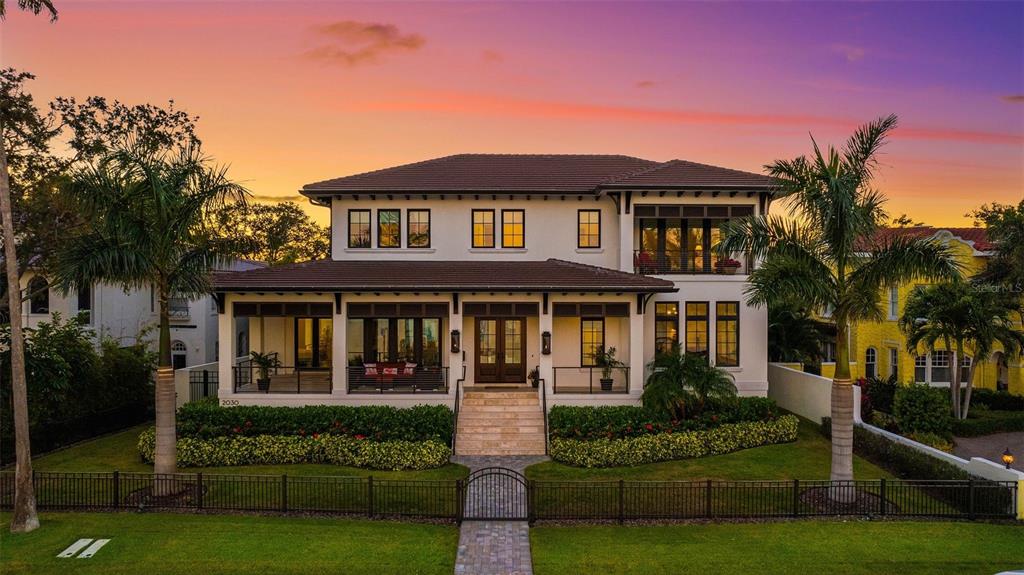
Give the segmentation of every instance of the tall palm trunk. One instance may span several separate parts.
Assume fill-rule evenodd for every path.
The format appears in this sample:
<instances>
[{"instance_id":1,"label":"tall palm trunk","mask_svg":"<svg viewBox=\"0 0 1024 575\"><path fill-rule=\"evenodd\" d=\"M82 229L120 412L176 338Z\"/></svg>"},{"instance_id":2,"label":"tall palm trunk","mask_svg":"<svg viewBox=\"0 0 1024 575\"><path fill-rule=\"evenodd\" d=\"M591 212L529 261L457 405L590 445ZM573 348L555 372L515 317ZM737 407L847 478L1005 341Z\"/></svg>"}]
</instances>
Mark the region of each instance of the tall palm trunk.
<instances>
[{"instance_id":1,"label":"tall palm trunk","mask_svg":"<svg viewBox=\"0 0 1024 575\"><path fill-rule=\"evenodd\" d=\"M978 362L978 358L974 357L968 370L968 373L962 406L960 410L960 419L967 419L969 409L971 400L975 370ZM959 354L961 358L965 357L963 347L963 342L959 341L957 345ZM958 365L957 372L957 380L960 376L960 369Z\"/></svg>"},{"instance_id":2,"label":"tall palm trunk","mask_svg":"<svg viewBox=\"0 0 1024 575\"><path fill-rule=\"evenodd\" d=\"M170 339L169 304L168 288L162 284L159 288L159 357L155 393L155 431L154 474L176 474L176 427L175 422L176 396L174 382L174 373L171 360ZM173 480L157 480L154 486L157 495L163 495L175 491Z\"/></svg>"},{"instance_id":3,"label":"tall palm trunk","mask_svg":"<svg viewBox=\"0 0 1024 575\"><path fill-rule=\"evenodd\" d=\"M21 294L16 253L15 237L6 150L2 142L3 124L0 120L0 212L2 219L4 254L8 286L9 313L11 334L10 338L12 377L11 376L16 458L15 497L11 527L11 532L29 532L39 527L33 486L27 398L27 385L24 352Z\"/></svg>"},{"instance_id":4,"label":"tall palm trunk","mask_svg":"<svg viewBox=\"0 0 1024 575\"><path fill-rule=\"evenodd\" d=\"M849 328L845 319L837 318L836 362L831 394L832 439L831 468L830 478L834 481L848 481L853 479L853 419L854 397L849 362ZM832 499L843 500L856 496L851 489L833 489Z\"/></svg>"}]
</instances>

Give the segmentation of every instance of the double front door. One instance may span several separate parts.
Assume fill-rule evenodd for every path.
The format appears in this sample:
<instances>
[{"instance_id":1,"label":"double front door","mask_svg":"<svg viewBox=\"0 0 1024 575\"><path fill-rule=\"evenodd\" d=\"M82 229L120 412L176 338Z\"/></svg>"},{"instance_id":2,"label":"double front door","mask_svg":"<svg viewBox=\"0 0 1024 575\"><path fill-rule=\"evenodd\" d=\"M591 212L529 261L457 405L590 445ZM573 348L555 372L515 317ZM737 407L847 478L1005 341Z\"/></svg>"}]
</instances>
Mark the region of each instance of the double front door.
<instances>
[{"instance_id":1,"label":"double front door","mask_svg":"<svg viewBox=\"0 0 1024 575\"><path fill-rule=\"evenodd\" d=\"M524 383L526 379L525 352L526 341L525 336L525 318L476 318L475 381L479 383Z\"/></svg>"}]
</instances>

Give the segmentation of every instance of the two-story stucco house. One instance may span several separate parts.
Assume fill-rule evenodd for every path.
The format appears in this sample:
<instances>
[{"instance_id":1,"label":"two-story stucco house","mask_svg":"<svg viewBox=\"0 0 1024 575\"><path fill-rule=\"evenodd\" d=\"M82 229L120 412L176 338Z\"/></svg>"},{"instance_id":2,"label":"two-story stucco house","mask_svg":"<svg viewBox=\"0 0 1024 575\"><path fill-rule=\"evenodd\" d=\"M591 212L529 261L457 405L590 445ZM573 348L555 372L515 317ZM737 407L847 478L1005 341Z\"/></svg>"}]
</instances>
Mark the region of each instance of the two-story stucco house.
<instances>
[{"instance_id":1,"label":"two-story stucco house","mask_svg":"<svg viewBox=\"0 0 1024 575\"><path fill-rule=\"evenodd\" d=\"M766 310L745 306L743 290L753 262L742 253L721 261L714 250L722 221L767 211L771 181L765 176L679 160L660 162L616 155L510 155L466 154L446 157L310 184L300 192L331 212L332 257L328 260L217 275L216 286L220 313L219 394L222 404L300 405L317 403L406 405L456 402L456 387L464 394L463 413L469 418L472 406L497 404L481 399L480 392L520 390L520 411L540 410L530 373L542 381L545 404L626 404L640 401L647 366L658 350L677 342L688 352L706 354L711 362L732 372L741 395L767 394ZM275 355L280 365L265 372L250 361L239 362L230 331L238 318L248 318L251 350ZM604 374L599 351L613 349L621 365ZM513 445L481 442L475 445L501 453Z\"/></svg>"}]
</instances>

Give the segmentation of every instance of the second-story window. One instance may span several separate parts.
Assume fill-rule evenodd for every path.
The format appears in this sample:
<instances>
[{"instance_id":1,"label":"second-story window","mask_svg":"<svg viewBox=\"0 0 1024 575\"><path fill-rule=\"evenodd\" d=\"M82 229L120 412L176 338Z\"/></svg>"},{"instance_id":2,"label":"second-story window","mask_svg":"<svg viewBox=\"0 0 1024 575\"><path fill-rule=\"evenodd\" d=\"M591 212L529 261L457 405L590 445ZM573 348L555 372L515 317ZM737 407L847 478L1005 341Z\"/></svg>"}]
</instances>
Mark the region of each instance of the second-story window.
<instances>
[{"instance_id":1,"label":"second-story window","mask_svg":"<svg viewBox=\"0 0 1024 575\"><path fill-rule=\"evenodd\" d=\"M401 247L401 211L396 209L390 209L386 210L378 210L378 247L383 248L397 248Z\"/></svg>"},{"instance_id":2,"label":"second-story window","mask_svg":"<svg viewBox=\"0 0 1024 575\"><path fill-rule=\"evenodd\" d=\"M407 245L411 248L429 248L431 244L430 231L430 210L421 209L415 210L408 210L407 217L408 215Z\"/></svg>"},{"instance_id":3,"label":"second-story window","mask_svg":"<svg viewBox=\"0 0 1024 575\"><path fill-rule=\"evenodd\" d=\"M502 210L502 248L521 248L525 247L525 214L524 210L515 209L513 210Z\"/></svg>"},{"instance_id":4,"label":"second-story window","mask_svg":"<svg viewBox=\"0 0 1024 575\"><path fill-rule=\"evenodd\" d=\"M601 214L600 210L578 210L578 248L601 248L600 236Z\"/></svg>"},{"instance_id":5,"label":"second-story window","mask_svg":"<svg viewBox=\"0 0 1024 575\"><path fill-rule=\"evenodd\" d=\"M371 248L371 214L370 210L361 210L349 210L348 229L348 248Z\"/></svg>"},{"instance_id":6,"label":"second-story window","mask_svg":"<svg viewBox=\"0 0 1024 575\"><path fill-rule=\"evenodd\" d=\"M495 214L494 210L472 210L472 248L495 248L495 243L494 221Z\"/></svg>"}]
</instances>

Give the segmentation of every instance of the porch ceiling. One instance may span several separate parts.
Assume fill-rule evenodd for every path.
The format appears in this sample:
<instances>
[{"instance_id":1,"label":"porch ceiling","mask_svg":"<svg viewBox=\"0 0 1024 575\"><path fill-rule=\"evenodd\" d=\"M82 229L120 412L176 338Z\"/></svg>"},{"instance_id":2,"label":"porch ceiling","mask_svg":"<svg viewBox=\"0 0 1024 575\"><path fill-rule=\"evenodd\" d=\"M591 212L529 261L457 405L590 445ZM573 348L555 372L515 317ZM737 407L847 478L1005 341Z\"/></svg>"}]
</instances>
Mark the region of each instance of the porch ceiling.
<instances>
[{"instance_id":1,"label":"porch ceiling","mask_svg":"<svg viewBox=\"0 0 1024 575\"><path fill-rule=\"evenodd\" d=\"M235 272L221 272L214 275L214 285L218 292L289 291L342 292L496 291L513 292L619 292L641 293L672 292L677 291L672 281L555 259L542 261L347 261L324 260Z\"/></svg>"}]
</instances>

